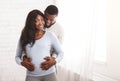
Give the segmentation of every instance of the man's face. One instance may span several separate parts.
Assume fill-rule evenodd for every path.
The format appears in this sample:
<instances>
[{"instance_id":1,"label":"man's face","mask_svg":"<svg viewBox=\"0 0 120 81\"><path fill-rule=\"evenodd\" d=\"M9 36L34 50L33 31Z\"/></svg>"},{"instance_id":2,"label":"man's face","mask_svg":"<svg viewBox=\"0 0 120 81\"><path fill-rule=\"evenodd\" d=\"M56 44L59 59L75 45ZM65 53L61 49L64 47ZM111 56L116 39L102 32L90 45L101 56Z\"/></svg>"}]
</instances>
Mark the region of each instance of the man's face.
<instances>
[{"instance_id":1,"label":"man's face","mask_svg":"<svg viewBox=\"0 0 120 81\"><path fill-rule=\"evenodd\" d=\"M45 13L45 15L46 19L45 17L46 27L50 27L56 20L57 15L51 15L47 13Z\"/></svg>"}]
</instances>

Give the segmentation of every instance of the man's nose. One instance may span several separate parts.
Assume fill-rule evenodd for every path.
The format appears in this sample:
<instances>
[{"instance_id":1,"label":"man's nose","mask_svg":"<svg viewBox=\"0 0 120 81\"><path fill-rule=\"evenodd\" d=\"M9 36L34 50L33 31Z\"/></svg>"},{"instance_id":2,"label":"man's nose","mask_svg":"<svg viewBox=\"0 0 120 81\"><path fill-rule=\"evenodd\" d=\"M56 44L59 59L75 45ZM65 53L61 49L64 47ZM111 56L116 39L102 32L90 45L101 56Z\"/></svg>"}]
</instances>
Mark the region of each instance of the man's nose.
<instances>
[{"instance_id":1,"label":"man's nose","mask_svg":"<svg viewBox=\"0 0 120 81\"><path fill-rule=\"evenodd\" d=\"M48 20L47 19L46 23L50 23L52 21Z\"/></svg>"}]
</instances>

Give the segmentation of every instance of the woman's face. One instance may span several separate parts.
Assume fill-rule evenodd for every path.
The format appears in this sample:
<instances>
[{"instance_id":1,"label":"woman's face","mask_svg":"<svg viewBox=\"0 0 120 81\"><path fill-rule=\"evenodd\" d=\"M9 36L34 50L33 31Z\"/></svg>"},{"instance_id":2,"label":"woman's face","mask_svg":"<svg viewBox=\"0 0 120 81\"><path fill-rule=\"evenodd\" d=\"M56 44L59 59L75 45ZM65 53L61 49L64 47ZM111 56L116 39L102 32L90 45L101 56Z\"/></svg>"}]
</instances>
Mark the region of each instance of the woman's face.
<instances>
[{"instance_id":1,"label":"woman's face","mask_svg":"<svg viewBox=\"0 0 120 81\"><path fill-rule=\"evenodd\" d=\"M43 30L44 29L44 25L45 23L44 19L41 15L37 15L36 19L34 20L36 21L35 24L37 29L39 30Z\"/></svg>"}]
</instances>

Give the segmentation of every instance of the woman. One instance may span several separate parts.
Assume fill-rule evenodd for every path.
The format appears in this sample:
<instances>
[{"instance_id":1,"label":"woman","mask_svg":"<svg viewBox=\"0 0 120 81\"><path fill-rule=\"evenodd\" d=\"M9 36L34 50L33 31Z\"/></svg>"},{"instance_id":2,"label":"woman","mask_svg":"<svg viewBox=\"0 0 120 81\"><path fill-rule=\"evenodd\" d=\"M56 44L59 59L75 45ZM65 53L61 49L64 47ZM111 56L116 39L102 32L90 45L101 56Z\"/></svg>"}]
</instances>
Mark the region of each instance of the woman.
<instances>
[{"instance_id":1,"label":"woman","mask_svg":"<svg viewBox=\"0 0 120 81\"><path fill-rule=\"evenodd\" d=\"M58 40L54 34L46 31L44 29L44 23L45 25L44 17L43 13L38 10L32 10L28 15L26 20L25 27L24 27L19 41L17 50L15 60L16 58L16 62L21 65L27 69L27 72L26 81L57 81L55 74L55 67L54 65L62 60L63 56L63 51L61 49L60 44ZM58 55L56 58L52 57L50 57L50 51L51 47L54 48ZM22 55L22 54L24 51L28 59L23 60L21 59Z\"/></svg>"}]
</instances>

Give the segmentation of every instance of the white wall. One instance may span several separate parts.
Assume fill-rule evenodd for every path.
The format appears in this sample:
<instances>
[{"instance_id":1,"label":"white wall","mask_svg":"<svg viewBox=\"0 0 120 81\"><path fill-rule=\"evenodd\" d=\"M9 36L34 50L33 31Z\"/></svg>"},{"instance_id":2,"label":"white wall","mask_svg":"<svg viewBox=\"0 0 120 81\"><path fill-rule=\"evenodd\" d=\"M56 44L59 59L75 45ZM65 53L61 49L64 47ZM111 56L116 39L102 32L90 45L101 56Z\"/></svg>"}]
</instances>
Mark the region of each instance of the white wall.
<instances>
[{"instance_id":1,"label":"white wall","mask_svg":"<svg viewBox=\"0 0 120 81\"><path fill-rule=\"evenodd\" d=\"M103 63L99 64L101 63L96 63L95 67L95 71L101 74L111 78L113 79L117 79L115 80L120 81L120 0L107 0L107 4L108 2L107 7L107 62L104 64L105 63L101 64Z\"/></svg>"}]
</instances>

